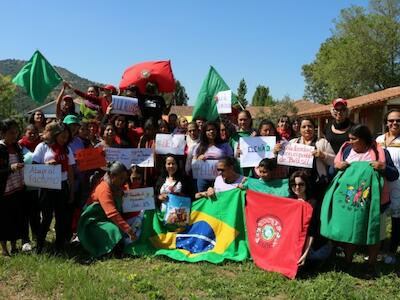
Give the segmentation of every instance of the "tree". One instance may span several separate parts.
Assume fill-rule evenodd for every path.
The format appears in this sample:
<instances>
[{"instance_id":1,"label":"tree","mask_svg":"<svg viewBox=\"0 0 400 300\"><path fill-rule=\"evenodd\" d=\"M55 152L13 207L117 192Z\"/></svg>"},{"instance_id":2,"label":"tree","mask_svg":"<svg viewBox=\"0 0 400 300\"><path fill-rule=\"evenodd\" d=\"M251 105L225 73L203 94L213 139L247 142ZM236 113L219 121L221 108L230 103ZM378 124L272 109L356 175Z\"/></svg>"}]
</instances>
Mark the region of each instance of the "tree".
<instances>
[{"instance_id":1,"label":"tree","mask_svg":"<svg viewBox=\"0 0 400 300\"><path fill-rule=\"evenodd\" d=\"M305 97L321 103L326 103L337 97L350 98L395 86L400 84L400 0L371 0L369 9L355 6L342 10L340 16L334 23L332 34L321 46L313 62L302 66L302 74L306 80Z\"/></svg>"},{"instance_id":2,"label":"tree","mask_svg":"<svg viewBox=\"0 0 400 300\"><path fill-rule=\"evenodd\" d=\"M175 82L175 91L172 93L162 94L165 99L167 105L187 106L188 97L185 88L180 82L181 81L177 80Z\"/></svg>"},{"instance_id":3,"label":"tree","mask_svg":"<svg viewBox=\"0 0 400 300\"><path fill-rule=\"evenodd\" d=\"M245 81L243 77L240 82L237 91L237 99L242 105L245 109L248 104L246 97L247 91L247 86Z\"/></svg>"},{"instance_id":4,"label":"tree","mask_svg":"<svg viewBox=\"0 0 400 300\"><path fill-rule=\"evenodd\" d=\"M13 105L13 99L15 95L15 85L11 82L11 78L7 76L4 76L0 74L0 120L10 117L16 114L16 112Z\"/></svg>"},{"instance_id":5,"label":"tree","mask_svg":"<svg viewBox=\"0 0 400 300\"><path fill-rule=\"evenodd\" d=\"M271 106L273 103L273 99L271 95L269 95L269 88L262 85L258 85L252 99L252 105L255 106Z\"/></svg>"}]
</instances>

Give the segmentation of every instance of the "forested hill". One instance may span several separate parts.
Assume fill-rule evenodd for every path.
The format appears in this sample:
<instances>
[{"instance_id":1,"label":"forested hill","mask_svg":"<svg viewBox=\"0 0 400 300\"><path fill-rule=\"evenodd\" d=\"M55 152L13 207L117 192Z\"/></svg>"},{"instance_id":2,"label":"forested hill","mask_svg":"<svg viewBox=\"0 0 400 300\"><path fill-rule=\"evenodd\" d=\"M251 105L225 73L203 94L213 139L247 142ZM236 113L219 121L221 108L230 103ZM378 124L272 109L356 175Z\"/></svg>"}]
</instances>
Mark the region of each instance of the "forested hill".
<instances>
[{"instance_id":1,"label":"forested hill","mask_svg":"<svg viewBox=\"0 0 400 300\"><path fill-rule=\"evenodd\" d=\"M71 83L75 87L81 90L85 91L89 85L97 84L98 85L102 85L100 84L81 77L75 74L64 68L55 66L55 68L59 73L63 79ZM42 105L35 102L27 96L25 91L19 87L17 87L17 91L14 100L14 106L17 111L21 113L24 113L36 107ZM7 59L5 60L0 60L0 74L13 77L15 76L26 62L22 60ZM44 104L49 102L55 100L60 91L62 84L59 84L53 91L46 99Z\"/></svg>"}]
</instances>

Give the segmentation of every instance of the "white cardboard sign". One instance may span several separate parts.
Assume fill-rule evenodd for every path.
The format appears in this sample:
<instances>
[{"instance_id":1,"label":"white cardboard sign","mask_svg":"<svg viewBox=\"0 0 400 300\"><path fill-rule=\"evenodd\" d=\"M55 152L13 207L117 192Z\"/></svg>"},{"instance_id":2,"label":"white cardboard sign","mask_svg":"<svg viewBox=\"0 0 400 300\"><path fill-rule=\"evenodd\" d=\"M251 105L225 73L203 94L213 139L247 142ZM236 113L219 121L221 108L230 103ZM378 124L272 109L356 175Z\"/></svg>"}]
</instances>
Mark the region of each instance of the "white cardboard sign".
<instances>
[{"instance_id":1,"label":"white cardboard sign","mask_svg":"<svg viewBox=\"0 0 400 300\"><path fill-rule=\"evenodd\" d=\"M155 145L156 150L156 154L169 154L169 153L177 155L184 155L184 150L186 146L186 142L185 137L187 137L183 134L156 134L156 147Z\"/></svg>"},{"instance_id":2,"label":"white cardboard sign","mask_svg":"<svg viewBox=\"0 0 400 300\"><path fill-rule=\"evenodd\" d=\"M112 95L112 107L113 105L112 112L114 114L133 115L137 115L141 112L140 111L137 98L133 98L129 97Z\"/></svg>"},{"instance_id":3,"label":"white cardboard sign","mask_svg":"<svg viewBox=\"0 0 400 300\"><path fill-rule=\"evenodd\" d=\"M273 150L276 143L276 136L259 136L257 137L241 137L239 141L240 149L241 152L240 157L240 164L241 168L250 167L256 167L262 159L267 158L274 158Z\"/></svg>"},{"instance_id":4,"label":"white cardboard sign","mask_svg":"<svg viewBox=\"0 0 400 300\"><path fill-rule=\"evenodd\" d=\"M302 144L294 143L287 143L283 146L283 150L278 153L277 159L277 163L281 165L293 166L297 167L312 168L313 164L314 157L312 153L315 149L315 147Z\"/></svg>"},{"instance_id":5,"label":"white cardboard sign","mask_svg":"<svg viewBox=\"0 0 400 300\"><path fill-rule=\"evenodd\" d=\"M218 160L204 160L206 161L200 160L193 160L192 163L192 170L193 178L198 179L214 180L217 176L218 174L217 170L217 166Z\"/></svg>"},{"instance_id":6,"label":"white cardboard sign","mask_svg":"<svg viewBox=\"0 0 400 300\"><path fill-rule=\"evenodd\" d=\"M232 91L230 90L226 90L228 91L219 91L215 97L217 102L217 110L219 114L228 114L232 112Z\"/></svg>"},{"instance_id":7,"label":"white cardboard sign","mask_svg":"<svg viewBox=\"0 0 400 300\"><path fill-rule=\"evenodd\" d=\"M154 190L151 186L150 188L141 188L128 190L124 192L123 201L123 213L131 212L135 212L144 210L148 210L155 209Z\"/></svg>"},{"instance_id":8,"label":"white cardboard sign","mask_svg":"<svg viewBox=\"0 0 400 300\"><path fill-rule=\"evenodd\" d=\"M32 164L30 165L28 164L24 166L24 181L26 186L53 189L61 190L61 164L56 165L38 164Z\"/></svg>"},{"instance_id":9,"label":"white cardboard sign","mask_svg":"<svg viewBox=\"0 0 400 300\"><path fill-rule=\"evenodd\" d=\"M116 148L109 147L105 148L106 160L109 161L119 161L124 164L128 168L130 168L132 164L137 165L140 167L154 167L154 152L152 148Z\"/></svg>"}]
</instances>

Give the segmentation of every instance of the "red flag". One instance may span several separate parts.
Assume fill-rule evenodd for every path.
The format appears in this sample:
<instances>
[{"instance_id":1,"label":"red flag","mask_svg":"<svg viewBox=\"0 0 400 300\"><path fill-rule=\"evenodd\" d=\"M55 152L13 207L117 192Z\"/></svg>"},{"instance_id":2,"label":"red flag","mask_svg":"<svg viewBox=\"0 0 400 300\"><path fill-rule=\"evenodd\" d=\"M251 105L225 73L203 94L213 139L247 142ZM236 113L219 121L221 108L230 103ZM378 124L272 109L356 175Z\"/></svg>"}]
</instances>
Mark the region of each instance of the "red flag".
<instances>
[{"instance_id":1,"label":"red flag","mask_svg":"<svg viewBox=\"0 0 400 300\"><path fill-rule=\"evenodd\" d=\"M270 271L278 272L292 279L296 276L298 267L297 262L301 256L306 238L308 226L312 215L312 207L308 202L293 199L285 198L263 193L248 190L246 197L246 224L248 235L248 241L251 255L256 265L261 268Z\"/></svg>"},{"instance_id":2,"label":"red flag","mask_svg":"<svg viewBox=\"0 0 400 300\"><path fill-rule=\"evenodd\" d=\"M152 82L157 83L158 91L168 93L174 92L175 88L175 81L172 70L170 61L151 61L137 64L130 67L125 70L121 81L119 85L120 89L125 89L131 85L136 85L142 94L146 93L145 92L147 82Z\"/></svg>"}]
</instances>

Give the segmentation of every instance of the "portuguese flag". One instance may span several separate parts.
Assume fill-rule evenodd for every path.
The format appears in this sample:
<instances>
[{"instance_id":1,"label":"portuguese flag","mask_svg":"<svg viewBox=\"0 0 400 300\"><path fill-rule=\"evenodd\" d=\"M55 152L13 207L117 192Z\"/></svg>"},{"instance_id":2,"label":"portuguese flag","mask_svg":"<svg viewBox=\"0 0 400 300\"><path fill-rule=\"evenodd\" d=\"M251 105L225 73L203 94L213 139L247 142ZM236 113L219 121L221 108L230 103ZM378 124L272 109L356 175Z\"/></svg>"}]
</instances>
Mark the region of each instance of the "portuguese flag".
<instances>
[{"instance_id":1,"label":"portuguese flag","mask_svg":"<svg viewBox=\"0 0 400 300\"><path fill-rule=\"evenodd\" d=\"M18 73L12 80L12 82L24 88L29 96L35 101L39 103L43 103L45 99L49 94L62 80L61 76L57 72L41 53L37 50L33 55L30 60L26 63Z\"/></svg>"},{"instance_id":2,"label":"portuguese flag","mask_svg":"<svg viewBox=\"0 0 400 300\"><path fill-rule=\"evenodd\" d=\"M207 261L213 263L219 263L227 259L237 261L241 261L249 257L248 249L246 239L244 216L244 204L245 192L235 188L234 190L218 193L214 199L204 198L194 201L191 208L190 222L188 227L172 230L163 224L163 215L158 211L147 211L145 215L142 230L142 235L139 241L130 245L125 248L125 253L136 255L164 255L176 260L191 262Z\"/></svg>"},{"instance_id":3,"label":"portuguese flag","mask_svg":"<svg viewBox=\"0 0 400 300\"><path fill-rule=\"evenodd\" d=\"M285 198L248 190L246 197L246 222L248 234L248 241L251 255L256 265L261 268L270 271L278 272L292 279L296 276L298 267L297 262L302 255L304 244L306 239L308 226L310 222L312 214L312 206L307 202L294 199Z\"/></svg>"}]
</instances>

